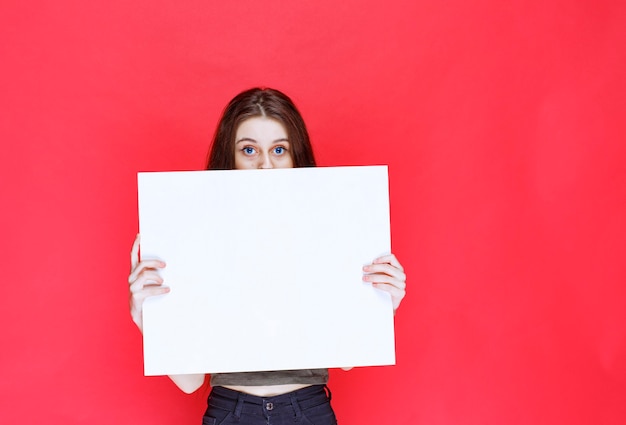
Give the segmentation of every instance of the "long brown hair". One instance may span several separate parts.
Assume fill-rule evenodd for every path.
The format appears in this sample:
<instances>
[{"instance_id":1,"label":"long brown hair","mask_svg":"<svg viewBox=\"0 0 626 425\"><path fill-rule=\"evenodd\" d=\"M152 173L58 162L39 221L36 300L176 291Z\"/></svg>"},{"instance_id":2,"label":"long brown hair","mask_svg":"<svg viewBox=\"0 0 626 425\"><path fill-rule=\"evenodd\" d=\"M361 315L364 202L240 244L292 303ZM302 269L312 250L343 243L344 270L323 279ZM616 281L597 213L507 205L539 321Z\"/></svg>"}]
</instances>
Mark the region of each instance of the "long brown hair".
<instances>
[{"instance_id":1,"label":"long brown hair","mask_svg":"<svg viewBox=\"0 0 626 425\"><path fill-rule=\"evenodd\" d=\"M234 169L235 139L237 129L242 122L252 117L265 117L277 120L285 127L290 146L294 167L307 167L316 165L308 133L303 118L290 98L278 90L267 88L254 88L242 92L232 99L225 109L219 122L213 139L207 162L207 169Z\"/></svg>"}]
</instances>

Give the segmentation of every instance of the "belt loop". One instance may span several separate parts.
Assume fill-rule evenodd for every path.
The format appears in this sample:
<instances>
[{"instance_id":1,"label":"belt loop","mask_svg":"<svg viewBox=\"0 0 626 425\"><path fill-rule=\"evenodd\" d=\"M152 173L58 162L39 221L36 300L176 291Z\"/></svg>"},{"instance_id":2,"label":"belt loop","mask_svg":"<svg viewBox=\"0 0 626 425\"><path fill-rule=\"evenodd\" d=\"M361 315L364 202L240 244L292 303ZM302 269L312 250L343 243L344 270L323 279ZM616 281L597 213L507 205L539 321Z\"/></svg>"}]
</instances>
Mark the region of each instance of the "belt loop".
<instances>
[{"instance_id":1,"label":"belt loop","mask_svg":"<svg viewBox=\"0 0 626 425\"><path fill-rule=\"evenodd\" d=\"M297 422L301 419L302 413L296 396L294 392L290 393L291 403L295 414L295 418Z\"/></svg>"},{"instance_id":2,"label":"belt loop","mask_svg":"<svg viewBox=\"0 0 626 425\"><path fill-rule=\"evenodd\" d=\"M242 392L238 393L238 398L236 406L234 412L234 416L238 419L240 418L245 400L246 396L246 394Z\"/></svg>"},{"instance_id":3,"label":"belt loop","mask_svg":"<svg viewBox=\"0 0 626 425\"><path fill-rule=\"evenodd\" d=\"M332 398L332 394L329 388L325 383L324 385L324 389L327 395L328 399L329 403L330 402Z\"/></svg>"}]
</instances>

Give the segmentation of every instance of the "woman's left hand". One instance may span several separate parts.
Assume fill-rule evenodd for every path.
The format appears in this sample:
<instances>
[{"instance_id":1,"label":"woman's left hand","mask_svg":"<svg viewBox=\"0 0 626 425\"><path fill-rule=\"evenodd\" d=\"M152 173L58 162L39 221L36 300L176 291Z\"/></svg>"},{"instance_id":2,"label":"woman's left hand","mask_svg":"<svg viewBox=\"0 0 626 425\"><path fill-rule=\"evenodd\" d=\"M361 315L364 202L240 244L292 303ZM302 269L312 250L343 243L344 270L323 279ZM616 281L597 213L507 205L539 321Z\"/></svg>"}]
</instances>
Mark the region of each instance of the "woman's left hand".
<instances>
[{"instance_id":1,"label":"woman's left hand","mask_svg":"<svg viewBox=\"0 0 626 425\"><path fill-rule=\"evenodd\" d=\"M406 275L402 266L395 256L391 253L377 258L370 264L363 267L363 281L371 283L375 287L384 291L388 292L391 296L393 307L394 315L406 293Z\"/></svg>"}]
</instances>

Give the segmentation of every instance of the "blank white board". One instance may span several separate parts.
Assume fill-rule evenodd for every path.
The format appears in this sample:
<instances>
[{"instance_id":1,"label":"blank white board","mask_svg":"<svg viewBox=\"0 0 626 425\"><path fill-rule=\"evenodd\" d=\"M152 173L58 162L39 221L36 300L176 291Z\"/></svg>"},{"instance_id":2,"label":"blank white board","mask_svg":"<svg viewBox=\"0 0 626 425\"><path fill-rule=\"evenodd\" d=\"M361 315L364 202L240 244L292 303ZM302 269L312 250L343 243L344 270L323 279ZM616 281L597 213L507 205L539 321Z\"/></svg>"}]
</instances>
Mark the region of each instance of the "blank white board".
<instances>
[{"instance_id":1,"label":"blank white board","mask_svg":"<svg viewBox=\"0 0 626 425\"><path fill-rule=\"evenodd\" d=\"M281 370L395 364L392 303L388 294L362 282L362 265L391 250L387 166L329 167L259 170L223 170L138 173L139 213L142 259L159 258L168 264L161 274L172 292L145 300L143 311L144 341L144 374L151 375Z\"/></svg>"}]
</instances>

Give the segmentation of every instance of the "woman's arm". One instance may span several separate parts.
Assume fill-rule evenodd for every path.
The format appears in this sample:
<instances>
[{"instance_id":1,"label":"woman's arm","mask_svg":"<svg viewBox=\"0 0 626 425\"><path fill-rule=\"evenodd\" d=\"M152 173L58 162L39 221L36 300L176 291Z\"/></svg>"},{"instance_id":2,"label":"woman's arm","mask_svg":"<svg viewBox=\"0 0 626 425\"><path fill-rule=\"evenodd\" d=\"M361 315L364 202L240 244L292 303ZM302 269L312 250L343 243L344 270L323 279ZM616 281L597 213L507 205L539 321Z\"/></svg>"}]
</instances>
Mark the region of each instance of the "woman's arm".
<instances>
[{"instance_id":1,"label":"woman's arm","mask_svg":"<svg viewBox=\"0 0 626 425\"><path fill-rule=\"evenodd\" d=\"M171 380L176 384L178 388L187 394L191 394L201 387L204 383L205 379L205 374L185 374L183 375L168 375Z\"/></svg>"},{"instance_id":2,"label":"woman's arm","mask_svg":"<svg viewBox=\"0 0 626 425\"><path fill-rule=\"evenodd\" d=\"M165 267L165 263L158 260L150 260L140 261L139 252L140 236L137 235L130 253L131 261L131 271L128 278L129 286L129 302L131 317L138 328L143 334L142 312L142 308L144 300L149 297L168 293L170 289L163 285L163 280L158 273L158 269ZM184 392L188 394L194 392L203 385L205 378L205 374L186 374L184 375L169 375L170 379Z\"/></svg>"}]
</instances>

